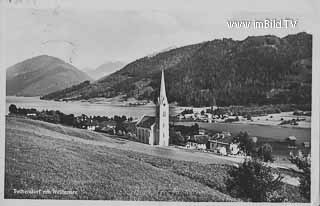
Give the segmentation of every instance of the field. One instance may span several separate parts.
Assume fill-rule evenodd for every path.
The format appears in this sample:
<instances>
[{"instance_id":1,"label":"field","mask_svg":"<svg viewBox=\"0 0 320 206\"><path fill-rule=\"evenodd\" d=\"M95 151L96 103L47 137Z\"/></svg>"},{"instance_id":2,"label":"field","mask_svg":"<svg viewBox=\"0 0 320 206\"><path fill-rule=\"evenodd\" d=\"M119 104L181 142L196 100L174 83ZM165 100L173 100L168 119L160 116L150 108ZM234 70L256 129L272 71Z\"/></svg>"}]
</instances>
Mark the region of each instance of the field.
<instances>
[{"instance_id":1,"label":"field","mask_svg":"<svg viewBox=\"0 0 320 206\"><path fill-rule=\"evenodd\" d=\"M5 190L5 198L40 199L94 199L117 200L132 200L195 201L241 201L226 194L224 180L227 176L227 170L231 167L228 162L217 159L210 162L206 159L202 162L193 161L198 154L190 153L191 162L180 160L184 153L180 153L177 158L166 158L165 151L170 152L169 149L165 150L158 149L150 150L150 146L106 136L93 132L37 121L16 117L6 117ZM304 201L299 194L296 186L285 185L281 192L285 193L289 201ZM31 191L32 194L21 194L21 191ZM173 154L179 154L173 148ZM68 190L73 193L66 194Z\"/></svg>"}]
</instances>

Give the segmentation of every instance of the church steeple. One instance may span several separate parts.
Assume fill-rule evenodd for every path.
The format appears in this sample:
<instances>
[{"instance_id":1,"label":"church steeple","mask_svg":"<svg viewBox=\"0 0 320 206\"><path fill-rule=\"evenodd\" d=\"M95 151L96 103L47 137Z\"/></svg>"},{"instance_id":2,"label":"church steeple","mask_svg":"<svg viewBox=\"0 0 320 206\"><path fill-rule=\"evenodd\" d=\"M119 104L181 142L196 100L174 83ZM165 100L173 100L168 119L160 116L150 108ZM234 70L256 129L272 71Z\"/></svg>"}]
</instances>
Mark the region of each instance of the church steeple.
<instances>
[{"instance_id":1,"label":"church steeple","mask_svg":"<svg viewBox=\"0 0 320 206\"><path fill-rule=\"evenodd\" d=\"M162 146L168 146L169 144L169 106L166 95L165 84L164 76L164 72L162 69L160 91L158 102L159 104L159 115L159 145Z\"/></svg>"},{"instance_id":2,"label":"church steeple","mask_svg":"<svg viewBox=\"0 0 320 206\"><path fill-rule=\"evenodd\" d=\"M164 97L165 101L167 99L166 96L165 84L164 75L164 71L162 70L161 82L160 89L160 93L159 97L160 95L160 99L161 101Z\"/></svg>"}]
</instances>

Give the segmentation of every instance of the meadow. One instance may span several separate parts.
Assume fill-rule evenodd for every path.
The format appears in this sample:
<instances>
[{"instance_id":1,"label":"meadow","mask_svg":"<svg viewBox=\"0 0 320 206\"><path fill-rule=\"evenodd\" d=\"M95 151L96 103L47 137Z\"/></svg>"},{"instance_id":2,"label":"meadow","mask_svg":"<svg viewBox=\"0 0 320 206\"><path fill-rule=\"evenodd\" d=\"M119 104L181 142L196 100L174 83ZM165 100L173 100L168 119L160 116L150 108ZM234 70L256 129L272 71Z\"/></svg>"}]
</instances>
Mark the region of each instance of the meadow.
<instances>
[{"instance_id":1,"label":"meadow","mask_svg":"<svg viewBox=\"0 0 320 206\"><path fill-rule=\"evenodd\" d=\"M232 166L228 164L207 164L191 161L185 161L151 155L128 149L120 149L123 141L93 132L51 124L23 118L6 116L5 179L5 198L24 199L54 199L127 200L172 201L243 201L232 197L225 190L224 180L228 177L227 171ZM285 184L279 192L287 197L288 201L295 202L305 201L300 195L297 187ZM26 190L42 191L37 194L17 194L15 190ZM47 194L43 191L74 191L73 194ZM113 146L108 147L107 145L119 145L119 149ZM150 146L141 144L141 148Z\"/></svg>"}]
</instances>

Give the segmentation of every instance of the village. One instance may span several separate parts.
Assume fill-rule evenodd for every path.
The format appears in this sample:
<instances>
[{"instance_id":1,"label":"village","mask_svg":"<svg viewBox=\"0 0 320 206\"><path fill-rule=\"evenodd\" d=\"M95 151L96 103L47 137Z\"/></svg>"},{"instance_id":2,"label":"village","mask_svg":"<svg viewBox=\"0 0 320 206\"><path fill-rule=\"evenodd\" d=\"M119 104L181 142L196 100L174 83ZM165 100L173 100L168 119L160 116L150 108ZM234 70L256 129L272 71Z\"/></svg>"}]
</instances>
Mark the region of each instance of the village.
<instances>
[{"instance_id":1,"label":"village","mask_svg":"<svg viewBox=\"0 0 320 206\"><path fill-rule=\"evenodd\" d=\"M187 126L175 124L176 121L179 121L181 116L186 119L195 117L198 119L191 119L199 122L199 119L210 116L209 113L188 113L192 110L187 111L185 110L181 113L174 117L170 117L169 133L170 135L169 145L178 148L193 151L214 153L218 155L227 156L238 158L243 158L247 156L246 151L246 144L254 144L256 153L263 144L259 141L259 137L249 137L248 134L241 132L237 134L233 134L228 131L214 131L201 128L196 122L191 126ZM135 118L123 116L105 117L107 116L91 116L83 115L77 116L64 114L58 111L38 111L35 109L28 109L18 108L14 105L11 105L10 114L24 116L28 118L40 120L53 123L57 123L95 132L104 133L115 137L148 144L150 143L147 137L154 132L154 124L157 118L150 116L143 116L139 118ZM290 154L308 153L310 150L310 142L305 142L300 146L296 144L296 136L288 136L285 142L283 142L288 150L288 158ZM230 116L223 114L221 119L230 119ZM249 139L250 143L246 143Z\"/></svg>"}]
</instances>

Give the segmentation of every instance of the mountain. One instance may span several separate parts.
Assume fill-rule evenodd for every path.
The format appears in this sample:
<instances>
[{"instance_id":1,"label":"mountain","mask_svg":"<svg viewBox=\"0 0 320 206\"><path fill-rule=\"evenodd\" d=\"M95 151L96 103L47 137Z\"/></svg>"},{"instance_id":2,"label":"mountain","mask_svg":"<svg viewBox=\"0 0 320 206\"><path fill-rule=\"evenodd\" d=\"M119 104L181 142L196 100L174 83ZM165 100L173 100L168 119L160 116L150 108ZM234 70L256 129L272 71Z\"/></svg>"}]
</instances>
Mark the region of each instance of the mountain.
<instances>
[{"instance_id":1,"label":"mountain","mask_svg":"<svg viewBox=\"0 0 320 206\"><path fill-rule=\"evenodd\" d=\"M120 69L124 66L125 66L125 63L120 61L116 61L112 62L108 62L101 65L95 69L89 68L88 67L82 70L84 71L91 77L94 79L100 79L100 78L110 74Z\"/></svg>"},{"instance_id":2,"label":"mountain","mask_svg":"<svg viewBox=\"0 0 320 206\"><path fill-rule=\"evenodd\" d=\"M6 89L7 95L28 96L39 96L43 95L72 86L72 85L77 84L86 80L91 80L91 78L83 72L79 70L73 66L57 58L45 55L42 55L28 59L24 61L14 65L8 68L6 74Z\"/></svg>"},{"instance_id":3,"label":"mountain","mask_svg":"<svg viewBox=\"0 0 320 206\"><path fill-rule=\"evenodd\" d=\"M220 106L235 105L266 104L311 104L312 54L312 36L304 32L280 38L272 35L258 36L250 36L241 41L234 40L225 38L182 47L159 53L153 56L139 59L127 65L120 70L93 83L83 86L78 89L64 90L42 97L46 99L87 99L95 97L113 97L119 95L125 95L139 99L149 99L156 100L159 90L161 69L165 69L166 89L169 101L185 106L203 106L216 105Z\"/></svg>"}]
</instances>

